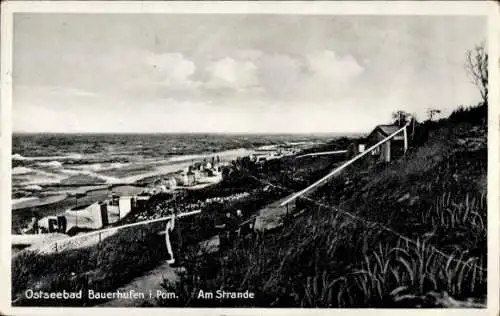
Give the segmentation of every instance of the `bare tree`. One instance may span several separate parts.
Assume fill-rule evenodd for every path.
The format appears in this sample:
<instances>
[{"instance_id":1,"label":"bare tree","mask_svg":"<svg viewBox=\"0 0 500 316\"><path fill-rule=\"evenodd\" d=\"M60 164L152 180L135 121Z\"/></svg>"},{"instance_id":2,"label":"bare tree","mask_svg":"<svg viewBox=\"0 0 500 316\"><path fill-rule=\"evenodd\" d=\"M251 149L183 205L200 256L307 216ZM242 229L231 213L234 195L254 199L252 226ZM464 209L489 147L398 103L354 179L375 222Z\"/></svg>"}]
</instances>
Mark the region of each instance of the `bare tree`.
<instances>
[{"instance_id":1,"label":"bare tree","mask_svg":"<svg viewBox=\"0 0 500 316\"><path fill-rule=\"evenodd\" d=\"M407 123L411 116L411 114L407 112L400 110L399 110L392 113L392 119L394 119L396 124L399 126L402 126Z\"/></svg>"},{"instance_id":2,"label":"bare tree","mask_svg":"<svg viewBox=\"0 0 500 316\"><path fill-rule=\"evenodd\" d=\"M488 55L483 43L475 46L474 50L467 50L465 58L465 68L470 79L475 86L479 89L481 96L483 100L483 104L487 105L488 93Z\"/></svg>"},{"instance_id":3,"label":"bare tree","mask_svg":"<svg viewBox=\"0 0 500 316\"><path fill-rule=\"evenodd\" d=\"M442 113L441 112L441 110L437 109L432 109L430 107L427 111L427 114L429 118L429 120L432 120L433 119L434 115Z\"/></svg>"}]
</instances>

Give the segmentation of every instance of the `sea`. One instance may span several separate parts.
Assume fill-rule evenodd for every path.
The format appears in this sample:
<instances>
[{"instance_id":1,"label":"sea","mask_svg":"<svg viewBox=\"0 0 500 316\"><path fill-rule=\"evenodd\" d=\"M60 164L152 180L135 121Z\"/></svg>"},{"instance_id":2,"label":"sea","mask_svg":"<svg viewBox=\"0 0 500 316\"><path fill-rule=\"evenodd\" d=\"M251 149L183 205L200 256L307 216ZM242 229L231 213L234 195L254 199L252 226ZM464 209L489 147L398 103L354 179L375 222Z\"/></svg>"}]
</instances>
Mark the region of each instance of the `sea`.
<instances>
[{"instance_id":1,"label":"sea","mask_svg":"<svg viewBox=\"0 0 500 316\"><path fill-rule=\"evenodd\" d=\"M239 135L219 134L14 134L12 141L12 201L13 209L32 206L43 201L49 203L66 198L68 194L88 191L104 185L116 184L131 185L144 178L177 171L196 161L218 156L221 160L226 161L251 154L262 148L268 149L278 146L312 146L330 139L333 135L257 135L243 134Z\"/></svg>"}]
</instances>

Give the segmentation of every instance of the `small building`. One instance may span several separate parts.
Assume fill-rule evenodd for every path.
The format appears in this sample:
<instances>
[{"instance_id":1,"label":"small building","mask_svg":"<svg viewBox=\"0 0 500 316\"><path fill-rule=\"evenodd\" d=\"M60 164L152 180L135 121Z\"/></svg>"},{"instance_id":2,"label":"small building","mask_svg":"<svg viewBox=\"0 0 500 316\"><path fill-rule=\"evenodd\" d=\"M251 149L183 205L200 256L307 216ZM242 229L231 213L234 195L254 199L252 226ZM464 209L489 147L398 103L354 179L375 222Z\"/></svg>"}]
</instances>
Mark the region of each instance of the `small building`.
<instances>
[{"instance_id":1,"label":"small building","mask_svg":"<svg viewBox=\"0 0 500 316\"><path fill-rule=\"evenodd\" d=\"M206 169L205 171L204 169L203 176L208 177L213 177L215 175L215 171L211 169Z\"/></svg>"},{"instance_id":2,"label":"small building","mask_svg":"<svg viewBox=\"0 0 500 316\"><path fill-rule=\"evenodd\" d=\"M143 210L147 204L148 200L150 199L150 195L146 194L148 193L142 193L144 194L140 194L135 197L135 208L137 208L139 210Z\"/></svg>"},{"instance_id":3,"label":"small building","mask_svg":"<svg viewBox=\"0 0 500 316\"><path fill-rule=\"evenodd\" d=\"M195 175L193 172L189 171L190 172L184 172L178 175L178 178L176 179L178 184L184 186L190 186L194 185L195 181Z\"/></svg>"},{"instance_id":4,"label":"small building","mask_svg":"<svg viewBox=\"0 0 500 316\"><path fill-rule=\"evenodd\" d=\"M120 219L124 218L127 214L131 212L133 207L133 197L129 196L124 196L119 198L119 205L118 203L119 211L119 217Z\"/></svg>"},{"instance_id":5,"label":"small building","mask_svg":"<svg viewBox=\"0 0 500 316\"><path fill-rule=\"evenodd\" d=\"M169 177L168 181L167 179L167 184L168 188L172 190L176 188L177 186L177 181L175 177Z\"/></svg>"},{"instance_id":6,"label":"small building","mask_svg":"<svg viewBox=\"0 0 500 316\"><path fill-rule=\"evenodd\" d=\"M185 173L183 176L184 181L183 182L184 186L189 186L194 185L195 181L195 174L192 172L187 172L189 173Z\"/></svg>"},{"instance_id":7,"label":"small building","mask_svg":"<svg viewBox=\"0 0 500 316\"><path fill-rule=\"evenodd\" d=\"M400 133L394 136L394 137L373 150L371 153L372 156L376 156L382 161L388 162L401 156L405 153L406 147L406 141L405 139L406 135L404 131L401 131ZM394 133L398 131L401 127L394 125L378 125L367 137L367 146L371 147L384 139Z\"/></svg>"}]
</instances>

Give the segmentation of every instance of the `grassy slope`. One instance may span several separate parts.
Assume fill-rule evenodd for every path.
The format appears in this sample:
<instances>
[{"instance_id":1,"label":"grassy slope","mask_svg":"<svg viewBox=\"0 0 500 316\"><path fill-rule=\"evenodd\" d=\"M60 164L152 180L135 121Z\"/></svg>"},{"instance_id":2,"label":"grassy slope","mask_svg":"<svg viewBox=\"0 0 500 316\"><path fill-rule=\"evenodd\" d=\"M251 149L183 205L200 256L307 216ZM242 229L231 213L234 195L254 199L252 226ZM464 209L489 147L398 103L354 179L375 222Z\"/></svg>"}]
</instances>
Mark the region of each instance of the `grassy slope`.
<instances>
[{"instance_id":1,"label":"grassy slope","mask_svg":"<svg viewBox=\"0 0 500 316\"><path fill-rule=\"evenodd\" d=\"M37 291L41 290L46 292L73 291L92 289L96 291L112 291L127 283L164 262L166 255L164 238L155 233L164 229L164 223L155 223L144 227L140 226L122 230L112 236L105 239L103 243L85 248L48 254L39 254L30 250L12 258L12 295L16 306L82 306L99 304L97 300L90 301L85 297L81 300L29 300L23 297L24 290L30 289ZM214 215L236 208L247 210L247 214L278 198L281 194L272 190L253 195L244 199L222 204L218 203L202 206L203 212L199 215L179 220L183 243L194 244L201 240L209 238L216 233L212 224ZM258 189L257 185L252 185L244 179L233 179L231 183L225 183L197 192L191 192L178 203L181 209L186 207L186 201L195 202L202 199L245 191L251 187ZM174 205L168 194L164 196L156 196L149 201L145 211L128 216L125 222L137 222L137 216L142 215L148 218L159 215L164 217Z\"/></svg>"},{"instance_id":2,"label":"grassy slope","mask_svg":"<svg viewBox=\"0 0 500 316\"><path fill-rule=\"evenodd\" d=\"M302 306L315 307L424 306L451 306L448 295L461 300L484 300L486 293L486 272L459 263L456 259L486 267L486 179L487 157L485 126L446 121L431 132L428 143L388 166L367 168L355 166L313 194L314 198L352 213L370 221L383 224L403 235L418 241L417 245L405 242L380 228L327 209L309 205L307 214L283 230L269 235L261 242L251 241L238 243L222 257L209 256L193 260L180 284L164 284L168 288L184 288L184 293L180 305L204 306L208 304L232 306ZM258 295L255 301L210 301L193 299L191 295L199 290L215 290L220 288L235 291L252 290ZM452 256L444 259L429 248L435 247ZM162 302L169 306L173 302Z\"/></svg>"},{"instance_id":3,"label":"grassy slope","mask_svg":"<svg viewBox=\"0 0 500 316\"><path fill-rule=\"evenodd\" d=\"M405 243L379 229L329 210L308 207L307 216L299 218L284 230L271 233L262 241L247 240L236 243L234 249L220 257L209 255L186 261L189 274L181 279L182 284L173 285L182 296L175 304L197 306L215 305L240 306L395 306L434 305L444 295L432 293L445 291L456 298L484 298L486 291L486 274L436 256L425 247ZM314 194L318 199L374 221L380 222L427 245L433 245L465 261L470 260L482 266L486 266L486 156L485 129L478 125L455 124L450 128L443 126L434 133L427 144L406 156L406 162L396 162L387 168L373 168L368 170L362 166L356 166ZM105 243L90 248L47 255L27 253L12 259L12 296L20 296L26 288L55 291L91 288L102 291L112 290L159 264L165 258L164 239L154 234L161 226L123 231L107 239ZM190 298L199 288L210 289L250 290L257 293L257 301L197 301ZM210 235L208 221L212 220L208 211L185 228L188 236ZM67 304L80 306L86 302L31 301L20 299L15 305L60 305ZM279 166L268 179L275 181L291 180L283 171L283 166ZM199 198L233 192L234 184L227 188L221 187L215 192L203 192ZM310 166L294 171L296 178L303 171L311 172ZM267 203L259 197L252 204ZM248 207L243 205L224 205L224 207ZM169 305L174 302L162 302Z\"/></svg>"}]
</instances>

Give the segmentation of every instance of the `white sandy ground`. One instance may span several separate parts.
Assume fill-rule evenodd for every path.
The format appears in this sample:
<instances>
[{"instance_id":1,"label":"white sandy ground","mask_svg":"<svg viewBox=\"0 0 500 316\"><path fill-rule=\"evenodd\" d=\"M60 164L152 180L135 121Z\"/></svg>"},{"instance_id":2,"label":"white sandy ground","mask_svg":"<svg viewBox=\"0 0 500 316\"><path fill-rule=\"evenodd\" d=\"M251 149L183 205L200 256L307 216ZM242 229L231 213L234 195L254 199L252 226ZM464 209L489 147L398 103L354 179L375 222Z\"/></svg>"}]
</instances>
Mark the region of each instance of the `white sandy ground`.
<instances>
[{"instance_id":1,"label":"white sandy ground","mask_svg":"<svg viewBox=\"0 0 500 316\"><path fill-rule=\"evenodd\" d=\"M98 244L101 241L117 232L117 230L112 230L104 232L90 235L85 237L77 238L72 238L65 234L60 233L56 233L29 235L12 235L12 245L16 245L20 246L25 245L31 245L23 250L36 251L47 254L60 251L88 247ZM22 252L20 252L13 255L15 256Z\"/></svg>"},{"instance_id":2,"label":"white sandy ground","mask_svg":"<svg viewBox=\"0 0 500 316\"><path fill-rule=\"evenodd\" d=\"M49 253L62 250L75 249L92 246L98 243L105 238L115 233L116 231L101 233L97 233L86 237L73 239L62 233L36 234L12 235L12 246L28 246L25 250L37 250L43 253ZM95 229L97 221L91 213L85 210L77 211L66 211L64 214L67 220L67 228L68 230L75 226L91 229ZM206 182L189 188L195 190L209 186L219 182L222 177L210 177L203 180ZM110 210L108 217L110 224L119 220L119 214ZM44 222L48 218L44 218L39 221L40 226L48 226Z\"/></svg>"},{"instance_id":3,"label":"white sandy ground","mask_svg":"<svg viewBox=\"0 0 500 316\"><path fill-rule=\"evenodd\" d=\"M46 205L59 202L64 200L67 196L67 194L56 194L58 195L53 195L45 197L40 198L36 197L28 197L16 199L12 200L12 209L13 211L30 207L34 207Z\"/></svg>"},{"instance_id":4,"label":"white sandy ground","mask_svg":"<svg viewBox=\"0 0 500 316\"><path fill-rule=\"evenodd\" d=\"M46 234L28 234L22 235L16 234L11 236L12 240L12 246L42 246L53 241L63 239L69 237L65 234L61 233L50 233Z\"/></svg>"}]
</instances>

